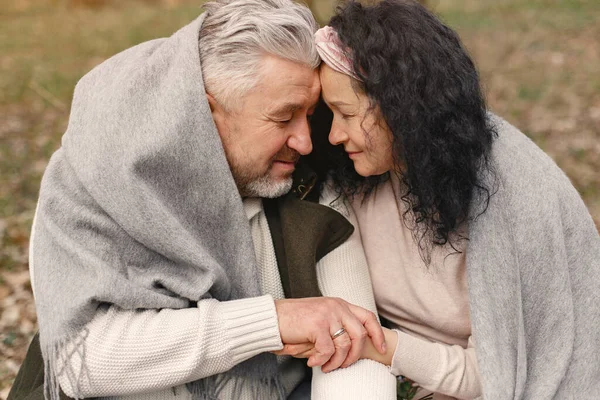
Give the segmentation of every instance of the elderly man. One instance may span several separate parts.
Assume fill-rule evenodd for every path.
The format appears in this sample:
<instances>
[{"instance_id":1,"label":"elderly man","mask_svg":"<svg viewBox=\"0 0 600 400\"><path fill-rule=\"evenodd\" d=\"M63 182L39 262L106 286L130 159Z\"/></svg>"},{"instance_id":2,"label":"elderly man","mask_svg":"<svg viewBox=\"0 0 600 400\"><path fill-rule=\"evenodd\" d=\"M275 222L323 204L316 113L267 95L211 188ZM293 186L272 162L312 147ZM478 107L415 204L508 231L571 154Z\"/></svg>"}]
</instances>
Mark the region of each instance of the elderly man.
<instances>
[{"instance_id":1,"label":"elderly man","mask_svg":"<svg viewBox=\"0 0 600 400\"><path fill-rule=\"evenodd\" d=\"M76 87L70 121L60 149L53 156L44 177L32 233L30 265L40 328L39 339L44 360L45 396L53 400L61 396L60 389L70 397L121 397L143 399L191 398L196 399L280 399L288 397L305 377L303 361L272 355L285 344L314 343L316 351L307 364L325 372L356 362L368 335L383 353L383 335L373 313L337 298L318 298L317 275L323 294L340 295L374 309L359 239L343 216L327 207L297 199L308 194L312 178L301 172L292 195L283 197L293 186L292 174L300 157L312 151L308 120L319 97L318 56L312 40L316 25L308 9L289 0L219 0L205 4L207 12L169 38L147 42L112 57L85 76ZM347 374L358 374L368 381L368 394L378 389L391 398L394 382L383 366L363 359L353 367L325 375L318 369L313 398L329 398L352 386ZM23 386L36 387L35 378L18 377L14 398L25 398Z\"/></svg>"}]
</instances>

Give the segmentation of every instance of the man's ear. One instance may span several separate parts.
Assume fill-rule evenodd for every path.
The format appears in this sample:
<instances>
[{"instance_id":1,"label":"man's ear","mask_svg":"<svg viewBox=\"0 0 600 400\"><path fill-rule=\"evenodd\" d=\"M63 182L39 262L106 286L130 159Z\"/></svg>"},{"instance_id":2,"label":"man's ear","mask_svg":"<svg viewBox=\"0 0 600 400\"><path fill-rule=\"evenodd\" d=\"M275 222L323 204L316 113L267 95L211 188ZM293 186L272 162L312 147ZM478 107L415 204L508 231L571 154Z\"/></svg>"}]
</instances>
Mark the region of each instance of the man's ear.
<instances>
[{"instance_id":1,"label":"man's ear","mask_svg":"<svg viewBox=\"0 0 600 400\"><path fill-rule=\"evenodd\" d=\"M206 93L206 97L209 104L210 109L212 117L216 127L220 135L226 132L226 128L227 124L226 123L227 115L222 105L215 99L213 95Z\"/></svg>"},{"instance_id":2,"label":"man's ear","mask_svg":"<svg viewBox=\"0 0 600 400\"><path fill-rule=\"evenodd\" d=\"M215 111L215 110L218 106L218 102L216 100L210 93L206 93L206 96L210 107L211 113Z\"/></svg>"}]
</instances>

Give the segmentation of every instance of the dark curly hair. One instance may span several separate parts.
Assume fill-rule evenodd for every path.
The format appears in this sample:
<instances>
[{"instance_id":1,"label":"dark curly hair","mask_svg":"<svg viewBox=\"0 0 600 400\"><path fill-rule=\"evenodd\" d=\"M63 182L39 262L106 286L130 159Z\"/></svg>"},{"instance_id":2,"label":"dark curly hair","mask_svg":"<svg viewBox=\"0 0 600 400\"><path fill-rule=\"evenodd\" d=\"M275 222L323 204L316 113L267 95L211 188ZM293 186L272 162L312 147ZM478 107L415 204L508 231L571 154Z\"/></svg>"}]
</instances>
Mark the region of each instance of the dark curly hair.
<instances>
[{"instance_id":1,"label":"dark curly hair","mask_svg":"<svg viewBox=\"0 0 600 400\"><path fill-rule=\"evenodd\" d=\"M476 195L482 194L486 205L493 191L481 179L481 171L491 171L489 155L496 132L488 119L485 102L480 86L478 74L473 62L462 45L458 35L418 2L406 0L385 0L373 6L364 6L354 0L340 6L329 25L337 31L353 62L353 69L360 79L355 89L365 93L370 100L372 113L379 105L380 113L392 132L395 164L404 166L398 174L405 190L400 196L414 215L416 225L412 228L419 245L423 259L429 265L432 246L449 244L457 251L456 242L466 238L458 235L458 229L468 218L471 201ZM367 196L378 184L389 178L389 174L366 178L360 176L355 172L352 162L340 146L334 147L326 143L331 121L330 111L321 104L313 121L313 135L316 153L311 157L320 173L329 172L338 186L348 195L363 194Z\"/></svg>"}]
</instances>

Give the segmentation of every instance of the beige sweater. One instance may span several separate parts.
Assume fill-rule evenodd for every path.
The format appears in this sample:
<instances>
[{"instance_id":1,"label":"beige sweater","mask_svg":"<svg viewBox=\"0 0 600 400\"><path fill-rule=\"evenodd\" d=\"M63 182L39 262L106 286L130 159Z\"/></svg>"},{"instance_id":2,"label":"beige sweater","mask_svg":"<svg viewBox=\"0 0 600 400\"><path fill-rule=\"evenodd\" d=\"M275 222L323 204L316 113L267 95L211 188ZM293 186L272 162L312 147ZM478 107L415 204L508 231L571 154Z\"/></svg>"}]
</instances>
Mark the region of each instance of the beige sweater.
<instances>
[{"instance_id":1,"label":"beige sweater","mask_svg":"<svg viewBox=\"0 0 600 400\"><path fill-rule=\"evenodd\" d=\"M411 231L402 220L404 205L397 195L399 188L397 176L380 187L363 204L359 198L352 203L356 214L369 267L379 314L398 328L398 343L391 367L392 373L410 378L424 388L436 394L435 399L451 398L472 399L481 395L480 381L473 343L470 339L471 329L465 267L465 253L448 255L452 250L448 248L434 250L431 266L427 268L421 257Z\"/></svg>"},{"instance_id":2,"label":"beige sweater","mask_svg":"<svg viewBox=\"0 0 600 400\"><path fill-rule=\"evenodd\" d=\"M184 383L229 370L233 366L261 352L277 350L282 347L273 300L284 297L273 247L261 200L248 198L243 204L250 223L260 274L261 286L265 296L226 302L202 300L195 309L128 311L112 307L100 310L79 339L85 341L86 374L77 387L72 386L70 377L63 374L59 379L62 389L71 397L117 396L130 400L191 399ZM365 258L360 241L360 235L357 230L347 241L320 261L316 267L320 288L324 295L341 297L351 302L375 311L375 305ZM313 369L312 398L328 400L345 399L395 399L395 379L383 365L370 360L361 360L351 367L324 374L317 368ZM278 357L284 385L288 395L304 376L303 362L287 357ZM81 353L68 357L74 368L64 370L78 370L81 365ZM325 191L322 204L330 204L336 194ZM226 387L221 394L221 399L231 399L229 393L232 387ZM356 225L355 217L346 211L346 216ZM252 399L251 395L247 393L238 400Z\"/></svg>"}]
</instances>

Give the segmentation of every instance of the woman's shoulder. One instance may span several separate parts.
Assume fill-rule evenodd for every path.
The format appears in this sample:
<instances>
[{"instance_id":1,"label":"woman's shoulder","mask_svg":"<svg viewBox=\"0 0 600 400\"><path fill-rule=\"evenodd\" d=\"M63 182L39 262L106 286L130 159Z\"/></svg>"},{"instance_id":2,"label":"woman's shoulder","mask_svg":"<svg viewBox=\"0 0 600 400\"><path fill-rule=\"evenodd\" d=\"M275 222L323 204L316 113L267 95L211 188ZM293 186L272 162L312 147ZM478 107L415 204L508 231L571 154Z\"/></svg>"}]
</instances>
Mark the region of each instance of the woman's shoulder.
<instances>
[{"instance_id":1,"label":"woman's shoulder","mask_svg":"<svg viewBox=\"0 0 600 400\"><path fill-rule=\"evenodd\" d=\"M497 133L497 137L493 144L491 156L492 161L500 172L516 174L516 178L521 177L525 178L538 176L551 177L565 176L564 174L548 154L545 153L534 141L521 131L507 121L491 113L489 119L494 128Z\"/></svg>"},{"instance_id":2,"label":"woman's shoulder","mask_svg":"<svg viewBox=\"0 0 600 400\"><path fill-rule=\"evenodd\" d=\"M491 167L484 180L490 190L491 196L488 203L484 198L482 203L475 199L470 213L477 216L482 210L475 205L485 205L487 212L495 210L497 216L508 215L513 221L516 215L529 219L536 215L546 220L550 215L561 215L565 209L578 210L589 215L579 194L566 175L549 156L521 131L502 118L490 113L489 118L497 133L497 137L494 141L489 161Z\"/></svg>"},{"instance_id":3,"label":"woman's shoulder","mask_svg":"<svg viewBox=\"0 0 600 400\"><path fill-rule=\"evenodd\" d=\"M576 192L568 177L558 166L551 157L547 154L526 135L517 128L502 118L490 113L489 118L497 133L497 137L493 144L490 160L493 174L500 185L500 190L506 190L524 195L528 194L534 196L544 196L551 192Z\"/></svg>"}]
</instances>

